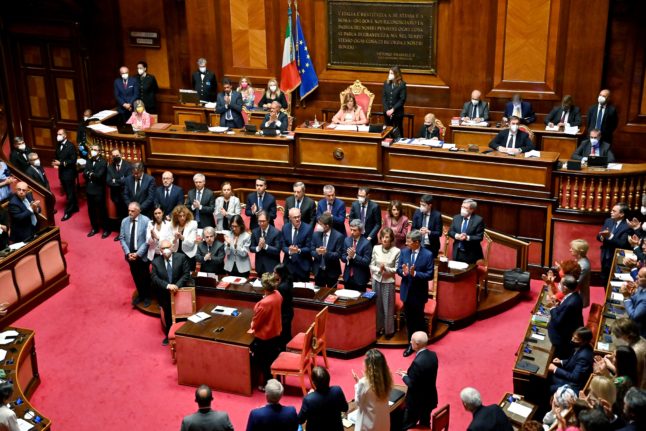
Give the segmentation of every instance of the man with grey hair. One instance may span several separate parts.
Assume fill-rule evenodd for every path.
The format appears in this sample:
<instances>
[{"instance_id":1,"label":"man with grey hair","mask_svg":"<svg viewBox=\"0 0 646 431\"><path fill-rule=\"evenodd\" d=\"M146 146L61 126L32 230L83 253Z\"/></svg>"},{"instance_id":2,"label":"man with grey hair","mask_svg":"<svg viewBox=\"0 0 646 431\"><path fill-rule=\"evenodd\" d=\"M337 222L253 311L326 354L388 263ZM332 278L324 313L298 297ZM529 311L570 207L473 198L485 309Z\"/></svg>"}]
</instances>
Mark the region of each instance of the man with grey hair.
<instances>
[{"instance_id":1,"label":"man with grey hair","mask_svg":"<svg viewBox=\"0 0 646 431\"><path fill-rule=\"evenodd\" d=\"M471 264L475 264L480 259L484 258L481 245L484 236L485 226L483 218L475 213L477 206L476 200L470 199L465 199L462 204L460 214L454 216L448 233L449 237L454 239L453 252L453 260L459 261Z\"/></svg>"},{"instance_id":2,"label":"man with grey hair","mask_svg":"<svg viewBox=\"0 0 646 431\"><path fill-rule=\"evenodd\" d=\"M324 198L320 200L317 207L316 218L320 217L322 214L327 213L333 217L333 228L341 233L345 237L347 234L345 226L346 212L345 203L341 200L336 198L334 185L324 185L323 190Z\"/></svg>"},{"instance_id":3,"label":"man with grey hair","mask_svg":"<svg viewBox=\"0 0 646 431\"><path fill-rule=\"evenodd\" d=\"M205 187L205 175L198 173L193 176L195 188L189 190L187 194L185 205L193 212L194 218L198 225L198 228L203 228L215 225L214 213L215 205L215 196L212 190Z\"/></svg>"},{"instance_id":4,"label":"man with grey hair","mask_svg":"<svg viewBox=\"0 0 646 431\"><path fill-rule=\"evenodd\" d=\"M350 236L345 238L341 260L345 263L345 267L343 275L344 285L346 289L358 290L362 292L366 292L366 286L371 280L370 265L372 254L372 244L366 237L362 235L363 228L363 224L360 219L355 219L350 222Z\"/></svg>"},{"instance_id":5,"label":"man with grey hair","mask_svg":"<svg viewBox=\"0 0 646 431\"><path fill-rule=\"evenodd\" d=\"M480 393L474 388L470 387L466 387L460 393L461 400L466 411L471 412L473 416L472 421L466 430L471 431L513 431L512 426L508 418L503 411L496 403L488 406L483 406Z\"/></svg>"},{"instance_id":6,"label":"man with grey hair","mask_svg":"<svg viewBox=\"0 0 646 431\"><path fill-rule=\"evenodd\" d=\"M195 91L197 91L198 95L200 101L215 102L217 95L217 80L215 74L211 71L207 69L207 62L205 58L200 58L197 60L198 70L192 74L192 85Z\"/></svg>"},{"instance_id":7,"label":"man with grey hair","mask_svg":"<svg viewBox=\"0 0 646 431\"><path fill-rule=\"evenodd\" d=\"M280 404L283 393L283 386L278 380L270 379L265 386L266 399L268 403L266 406L254 409L250 412L246 430L251 431L279 430L284 431L296 431L298 428L298 418L295 407L291 406L284 406Z\"/></svg>"},{"instance_id":8,"label":"man with grey hair","mask_svg":"<svg viewBox=\"0 0 646 431\"><path fill-rule=\"evenodd\" d=\"M224 273L225 248L224 243L218 240L216 236L216 232L214 228L211 226L204 228L202 236L203 240L198 244L195 259L200 265L200 272L214 273L219 275Z\"/></svg>"},{"instance_id":9,"label":"man with grey hair","mask_svg":"<svg viewBox=\"0 0 646 431\"><path fill-rule=\"evenodd\" d=\"M38 153L32 152L28 154L29 168L25 172L25 174L32 178L35 181L40 184L47 189L51 191L49 182L45 172L41 165Z\"/></svg>"},{"instance_id":10,"label":"man with grey hair","mask_svg":"<svg viewBox=\"0 0 646 431\"><path fill-rule=\"evenodd\" d=\"M284 216L284 223L289 222L288 215L290 208L297 208L301 210L302 222L312 225L315 221L316 206L313 200L309 197L305 195L306 188L304 183L299 181L293 184L293 196L286 197Z\"/></svg>"},{"instance_id":11,"label":"man with grey hair","mask_svg":"<svg viewBox=\"0 0 646 431\"><path fill-rule=\"evenodd\" d=\"M148 224L150 220L144 215L141 214L141 208L139 202L133 201L128 206L128 216L121 221L119 240L126 260L129 265L131 274L137 290L137 294L133 300L131 305L136 306L139 302L143 301L145 307L149 306L151 302L149 261L147 257L148 245L146 238Z\"/></svg>"},{"instance_id":12,"label":"man with grey hair","mask_svg":"<svg viewBox=\"0 0 646 431\"><path fill-rule=\"evenodd\" d=\"M624 416L627 421L627 426L620 429L623 430L630 431L642 429L646 426L646 392L644 389L640 389L636 387L631 387L626 393L624 397Z\"/></svg>"},{"instance_id":13,"label":"man with grey hair","mask_svg":"<svg viewBox=\"0 0 646 431\"><path fill-rule=\"evenodd\" d=\"M296 208L292 208L289 212L289 216L290 222L283 226L282 233L282 250L284 254L283 262L289 269L295 282L306 282L310 280L310 272L312 260L311 251L312 226L302 223L300 210Z\"/></svg>"}]
</instances>

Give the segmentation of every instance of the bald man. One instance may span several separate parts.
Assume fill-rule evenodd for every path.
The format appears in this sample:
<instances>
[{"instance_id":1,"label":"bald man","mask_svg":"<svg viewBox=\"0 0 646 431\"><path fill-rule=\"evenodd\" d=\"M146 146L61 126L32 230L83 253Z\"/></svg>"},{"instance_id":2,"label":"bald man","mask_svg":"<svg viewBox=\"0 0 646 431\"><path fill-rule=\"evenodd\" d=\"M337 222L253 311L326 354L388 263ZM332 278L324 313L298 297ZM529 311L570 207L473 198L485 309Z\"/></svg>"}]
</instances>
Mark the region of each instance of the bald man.
<instances>
[{"instance_id":1,"label":"bald man","mask_svg":"<svg viewBox=\"0 0 646 431\"><path fill-rule=\"evenodd\" d=\"M40 204L40 200L34 200L26 182L17 182L15 188L15 192L11 195L8 206L8 211L11 218L11 227L9 239L14 243L28 240L33 236L36 231L38 222L37 218L37 214L41 212Z\"/></svg>"},{"instance_id":2,"label":"bald man","mask_svg":"<svg viewBox=\"0 0 646 431\"><path fill-rule=\"evenodd\" d=\"M489 121L489 110L488 103L481 100L481 92L478 90L473 90L471 94L471 100L464 103L462 111L460 115L462 121L467 121L472 120L478 122L485 121Z\"/></svg>"},{"instance_id":3,"label":"bald man","mask_svg":"<svg viewBox=\"0 0 646 431\"><path fill-rule=\"evenodd\" d=\"M274 129L281 133L288 131L288 117L285 113L281 111L281 105L278 101L271 102L270 112L266 115L262 125L262 129Z\"/></svg>"},{"instance_id":4,"label":"bald man","mask_svg":"<svg viewBox=\"0 0 646 431\"><path fill-rule=\"evenodd\" d=\"M171 213L175 206L180 205L184 203L184 192L182 188L174 184L174 177L172 172L167 171L162 174L162 184L156 188L154 196L154 202L155 206L160 206L163 212L165 217L170 216Z\"/></svg>"}]
</instances>

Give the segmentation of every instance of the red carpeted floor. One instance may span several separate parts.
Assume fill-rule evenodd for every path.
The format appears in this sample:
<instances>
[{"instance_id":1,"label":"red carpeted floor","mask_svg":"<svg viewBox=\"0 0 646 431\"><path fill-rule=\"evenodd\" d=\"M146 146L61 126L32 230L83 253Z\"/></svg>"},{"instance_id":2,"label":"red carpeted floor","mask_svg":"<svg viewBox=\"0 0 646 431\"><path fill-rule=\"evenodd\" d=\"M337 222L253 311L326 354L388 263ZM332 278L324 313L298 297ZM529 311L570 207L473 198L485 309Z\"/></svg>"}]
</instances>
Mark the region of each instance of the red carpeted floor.
<instances>
[{"instance_id":1,"label":"red carpeted floor","mask_svg":"<svg viewBox=\"0 0 646 431\"><path fill-rule=\"evenodd\" d=\"M70 244L66 258L71 281L69 286L27 315L15 322L16 326L35 329L39 369L42 382L32 398L33 404L52 420L54 429L68 431L95 429L102 430L178 430L182 416L194 412L193 388L178 385L176 372L167 347L161 346L162 335L159 320L142 314L132 309L130 301L134 287L119 245L110 238L102 240L99 235L87 239L86 235L90 228L84 201L79 212L66 222L58 222L63 212L64 198L58 198L56 221L61 226L62 238ZM451 403L451 430L466 429L471 417L463 409L459 400L459 391L468 384L480 389L485 404L497 402L503 393L512 389L512 368L515 353L526 327L539 284L533 283L531 294L514 308L493 318L478 322L463 330L452 332L430 347L437 352L439 359L438 385L440 405ZM249 410L264 404L264 394L255 391L251 398L215 392L214 408L228 411L236 430L245 430ZM362 367L362 358L350 360L331 359L330 369L333 384L341 385L348 399L353 397L352 369L359 371ZM392 371L407 367L412 359L402 357L400 349L383 349ZM299 388L289 386L283 402L300 408L301 398ZM600 288L592 288L592 302L601 302L603 292ZM48 170L56 195L59 191L55 171ZM394 381L401 384L401 379L395 375Z\"/></svg>"}]
</instances>

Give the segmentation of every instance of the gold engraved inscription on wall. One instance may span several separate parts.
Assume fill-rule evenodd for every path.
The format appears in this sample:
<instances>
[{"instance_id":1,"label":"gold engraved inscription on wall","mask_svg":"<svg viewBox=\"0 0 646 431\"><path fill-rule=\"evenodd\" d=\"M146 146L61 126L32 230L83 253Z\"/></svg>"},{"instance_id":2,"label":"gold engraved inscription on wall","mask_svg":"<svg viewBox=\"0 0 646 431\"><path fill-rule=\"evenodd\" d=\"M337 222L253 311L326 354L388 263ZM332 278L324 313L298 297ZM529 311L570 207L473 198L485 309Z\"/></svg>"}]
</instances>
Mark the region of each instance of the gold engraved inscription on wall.
<instances>
[{"instance_id":1,"label":"gold engraved inscription on wall","mask_svg":"<svg viewBox=\"0 0 646 431\"><path fill-rule=\"evenodd\" d=\"M403 68L422 73L436 73L436 44L437 0L425 0L401 2L358 0L328 0L328 68L381 69L397 65Z\"/></svg>"}]
</instances>

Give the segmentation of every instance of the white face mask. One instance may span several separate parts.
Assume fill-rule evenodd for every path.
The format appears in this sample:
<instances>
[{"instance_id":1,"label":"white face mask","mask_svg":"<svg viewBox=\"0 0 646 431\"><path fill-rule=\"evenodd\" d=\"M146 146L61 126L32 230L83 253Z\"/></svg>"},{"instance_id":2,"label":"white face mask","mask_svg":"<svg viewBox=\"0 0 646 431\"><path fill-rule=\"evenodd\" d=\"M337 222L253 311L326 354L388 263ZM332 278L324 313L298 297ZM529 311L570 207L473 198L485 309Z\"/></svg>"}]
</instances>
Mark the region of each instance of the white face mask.
<instances>
[{"instance_id":1,"label":"white face mask","mask_svg":"<svg viewBox=\"0 0 646 431\"><path fill-rule=\"evenodd\" d=\"M138 68L137 70L139 75L140 75L144 74L145 70L142 68Z\"/></svg>"},{"instance_id":2,"label":"white face mask","mask_svg":"<svg viewBox=\"0 0 646 431\"><path fill-rule=\"evenodd\" d=\"M64 138L63 137L62 135L57 135L57 140L58 142L62 142Z\"/></svg>"},{"instance_id":3,"label":"white face mask","mask_svg":"<svg viewBox=\"0 0 646 431\"><path fill-rule=\"evenodd\" d=\"M646 206L641 206L640 211L643 214L641 215L646 215Z\"/></svg>"},{"instance_id":4,"label":"white face mask","mask_svg":"<svg viewBox=\"0 0 646 431\"><path fill-rule=\"evenodd\" d=\"M274 85L270 85L272 86L269 86L270 91L272 92L276 92L277 88L278 87Z\"/></svg>"},{"instance_id":5,"label":"white face mask","mask_svg":"<svg viewBox=\"0 0 646 431\"><path fill-rule=\"evenodd\" d=\"M510 130L514 133L516 133L518 129L518 125L517 124L513 124L510 126Z\"/></svg>"},{"instance_id":6,"label":"white face mask","mask_svg":"<svg viewBox=\"0 0 646 431\"><path fill-rule=\"evenodd\" d=\"M477 99L472 99L471 101L473 105L477 105L479 102L479 100Z\"/></svg>"},{"instance_id":7,"label":"white face mask","mask_svg":"<svg viewBox=\"0 0 646 431\"><path fill-rule=\"evenodd\" d=\"M129 76L128 73L124 73L122 74L121 75L121 76L123 80L127 80Z\"/></svg>"},{"instance_id":8,"label":"white face mask","mask_svg":"<svg viewBox=\"0 0 646 431\"><path fill-rule=\"evenodd\" d=\"M165 257L170 257L172 253L172 250L167 248L162 251L162 252Z\"/></svg>"},{"instance_id":9,"label":"white face mask","mask_svg":"<svg viewBox=\"0 0 646 431\"><path fill-rule=\"evenodd\" d=\"M98 151L96 151L92 150L90 153L92 157L96 157L98 155Z\"/></svg>"},{"instance_id":10,"label":"white face mask","mask_svg":"<svg viewBox=\"0 0 646 431\"><path fill-rule=\"evenodd\" d=\"M33 161L33 165L37 167L40 167L41 164L40 159L37 159Z\"/></svg>"},{"instance_id":11,"label":"white face mask","mask_svg":"<svg viewBox=\"0 0 646 431\"><path fill-rule=\"evenodd\" d=\"M83 119L85 121L86 121L91 117L88 117L84 116Z\"/></svg>"},{"instance_id":12,"label":"white face mask","mask_svg":"<svg viewBox=\"0 0 646 431\"><path fill-rule=\"evenodd\" d=\"M199 71L202 73L205 73L206 71L206 67L199 67Z\"/></svg>"},{"instance_id":13,"label":"white face mask","mask_svg":"<svg viewBox=\"0 0 646 431\"><path fill-rule=\"evenodd\" d=\"M606 100L606 98L605 97L600 95L599 97L598 95L598 103L601 104L605 104Z\"/></svg>"},{"instance_id":14,"label":"white face mask","mask_svg":"<svg viewBox=\"0 0 646 431\"><path fill-rule=\"evenodd\" d=\"M363 204L365 201L365 197L360 196L359 195L357 199L360 204Z\"/></svg>"},{"instance_id":15,"label":"white face mask","mask_svg":"<svg viewBox=\"0 0 646 431\"><path fill-rule=\"evenodd\" d=\"M395 78L394 73L390 72L392 73L389 73L388 78L389 81L393 81Z\"/></svg>"},{"instance_id":16,"label":"white face mask","mask_svg":"<svg viewBox=\"0 0 646 431\"><path fill-rule=\"evenodd\" d=\"M597 146L599 142L599 140L595 138L590 138L590 142L592 146Z\"/></svg>"},{"instance_id":17,"label":"white face mask","mask_svg":"<svg viewBox=\"0 0 646 431\"><path fill-rule=\"evenodd\" d=\"M21 151L24 151L26 148L26 144L22 143L23 144L18 145L18 149Z\"/></svg>"},{"instance_id":18,"label":"white face mask","mask_svg":"<svg viewBox=\"0 0 646 431\"><path fill-rule=\"evenodd\" d=\"M469 211L467 209L463 208L462 207L460 213L462 217L466 217L465 218L469 216Z\"/></svg>"}]
</instances>

